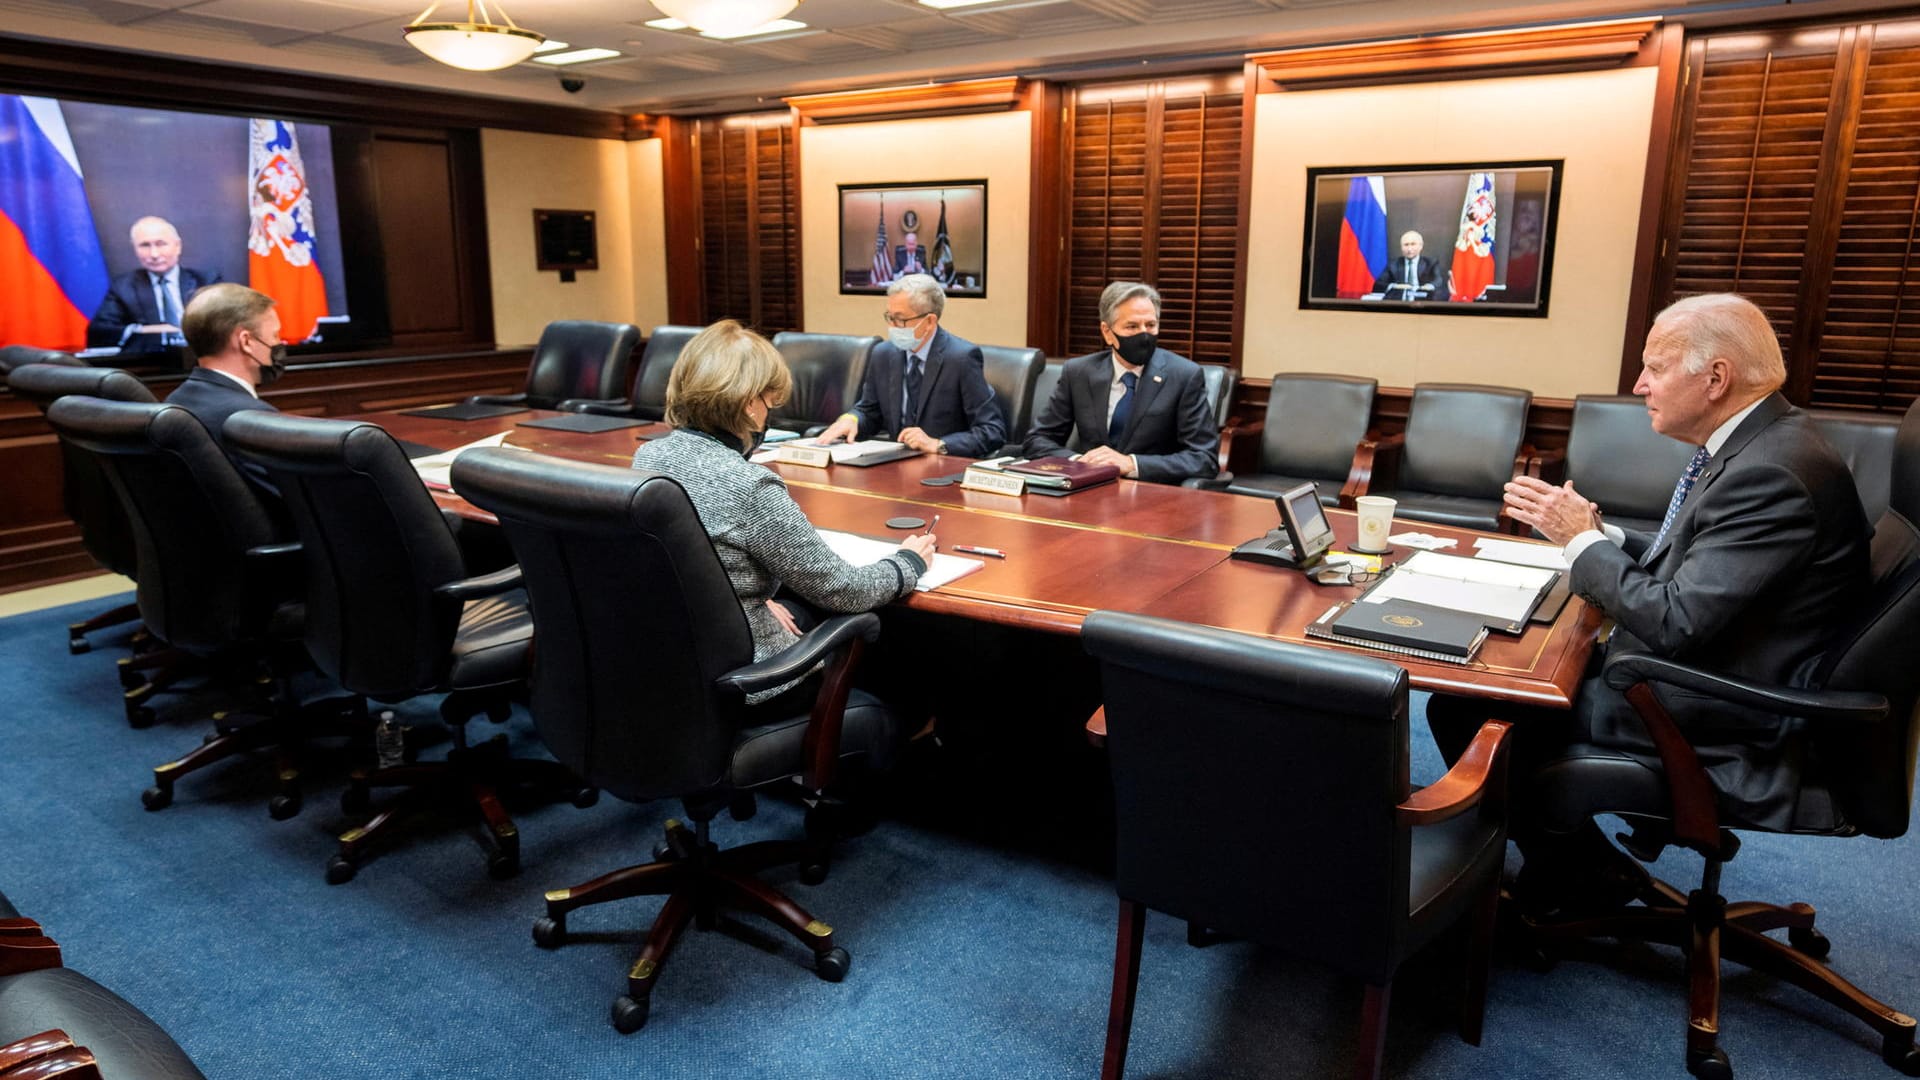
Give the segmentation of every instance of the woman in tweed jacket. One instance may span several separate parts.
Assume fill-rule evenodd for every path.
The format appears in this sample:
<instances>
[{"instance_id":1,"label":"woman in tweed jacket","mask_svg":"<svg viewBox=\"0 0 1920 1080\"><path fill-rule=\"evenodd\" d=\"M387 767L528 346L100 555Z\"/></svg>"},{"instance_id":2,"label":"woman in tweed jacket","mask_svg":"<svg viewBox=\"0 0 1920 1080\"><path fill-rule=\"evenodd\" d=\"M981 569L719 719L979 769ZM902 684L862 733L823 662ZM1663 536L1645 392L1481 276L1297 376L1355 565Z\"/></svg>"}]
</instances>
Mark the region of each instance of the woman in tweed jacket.
<instances>
[{"instance_id":1,"label":"woman in tweed jacket","mask_svg":"<svg viewBox=\"0 0 1920 1080\"><path fill-rule=\"evenodd\" d=\"M677 358L667 389L666 419L676 430L639 447L632 466L670 476L688 493L747 617L759 661L793 644L802 629L793 612L772 597L782 586L823 612L850 613L870 610L910 593L936 548L932 534L913 536L887 558L866 566L850 565L822 541L777 474L746 459L764 431L770 411L785 401L793 383L783 358L765 338L726 319L697 334ZM754 703L774 696L775 691L751 696Z\"/></svg>"}]
</instances>

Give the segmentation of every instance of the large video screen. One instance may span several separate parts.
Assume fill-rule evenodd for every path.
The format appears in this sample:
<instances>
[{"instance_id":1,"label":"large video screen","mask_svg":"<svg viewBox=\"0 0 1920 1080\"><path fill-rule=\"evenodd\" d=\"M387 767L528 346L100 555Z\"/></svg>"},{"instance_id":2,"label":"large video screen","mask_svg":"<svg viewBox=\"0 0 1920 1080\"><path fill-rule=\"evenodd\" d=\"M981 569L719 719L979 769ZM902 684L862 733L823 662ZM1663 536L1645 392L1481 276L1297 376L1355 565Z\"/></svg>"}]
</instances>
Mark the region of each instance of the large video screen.
<instances>
[{"instance_id":1,"label":"large video screen","mask_svg":"<svg viewBox=\"0 0 1920 1080\"><path fill-rule=\"evenodd\" d=\"M910 273L929 273L941 282L949 296L985 298L987 286L986 249L986 181L976 180L914 185L879 184L840 185L840 294L882 295L892 280Z\"/></svg>"},{"instance_id":2,"label":"large video screen","mask_svg":"<svg viewBox=\"0 0 1920 1080\"><path fill-rule=\"evenodd\" d=\"M1300 307L1407 313L1544 317L1547 313L1562 161L1526 161L1454 165L1309 168L1307 180L1308 203Z\"/></svg>"},{"instance_id":3,"label":"large video screen","mask_svg":"<svg viewBox=\"0 0 1920 1080\"><path fill-rule=\"evenodd\" d=\"M0 344L22 344L82 353L98 362L130 364L173 363L186 354L176 323L194 288L217 281L244 283L275 297L288 344L350 343L357 335L349 309L331 130L324 125L0 94L0 279Z\"/></svg>"}]
</instances>

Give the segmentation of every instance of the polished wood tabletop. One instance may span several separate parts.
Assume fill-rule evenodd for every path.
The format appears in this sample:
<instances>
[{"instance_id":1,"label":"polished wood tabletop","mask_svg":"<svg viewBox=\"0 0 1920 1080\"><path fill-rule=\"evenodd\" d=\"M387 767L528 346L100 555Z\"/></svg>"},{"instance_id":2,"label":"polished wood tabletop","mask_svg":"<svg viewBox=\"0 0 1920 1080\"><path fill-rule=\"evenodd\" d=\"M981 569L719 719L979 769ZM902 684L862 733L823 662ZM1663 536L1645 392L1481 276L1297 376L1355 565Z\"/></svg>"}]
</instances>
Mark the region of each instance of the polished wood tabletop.
<instances>
[{"instance_id":1,"label":"polished wood tabletop","mask_svg":"<svg viewBox=\"0 0 1920 1080\"><path fill-rule=\"evenodd\" d=\"M1277 525L1273 500L1123 480L1066 497L998 495L921 482L960 474L968 459L930 455L867 468L774 465L803 511L820 527L879 537L904 536L884 524L890 517L940 518L937 532L943 551L958 544L1006 551L1005 559L986 558L982 569L936 591L914 594L902 603L919 610L1059 633L1076 633L1086 614L1098 609L1127 610L1321 647L1345 648L1304 638L1304 627L1334 604L1358 594L1359 588L1318 586L1294 571L1227 560L1232 547ZM1395 656L1421 689L1558 707L1569 705L1592 646L1599 614L1574 597L1551 625L1534 625L1517 637L1491 634L1475 661L1467 666ZM627 465L637 444L671 430L660 423L593 434L524 427L525 421L563 414L534 410L485 420L457 421L384 412L362 416L404 440L449 449L507 430L509 445L574 460ZM1475 532L1420 523L1395 524L1458 541L1455 550L1470 554ZM451 492L434 492L441 505L466 516L487 520L490 516ZM1355 525L1352 513L1328 511L1340 543L1352 541ZM1387 561L1409 554L1397 548Z\"/></svg>"}]
</instances>

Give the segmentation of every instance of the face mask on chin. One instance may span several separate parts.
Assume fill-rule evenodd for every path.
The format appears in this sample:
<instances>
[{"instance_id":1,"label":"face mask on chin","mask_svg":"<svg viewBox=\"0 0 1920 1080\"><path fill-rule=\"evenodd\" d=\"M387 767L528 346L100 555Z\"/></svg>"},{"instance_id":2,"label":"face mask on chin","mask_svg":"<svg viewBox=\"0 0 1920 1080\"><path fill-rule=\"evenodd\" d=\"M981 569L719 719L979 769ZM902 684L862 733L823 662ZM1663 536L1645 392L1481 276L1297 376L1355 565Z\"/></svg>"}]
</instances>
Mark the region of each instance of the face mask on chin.
<instances>
[{"instance_id":1,"label":"face mask on chin","mask_svg":"<svg viewBox=\"0 0 1920 1080\"><path fill-rule=\"evenodd\" d=\"M1136 367L1144 365L1153 355L1157 348L1157 336L1149 331L1128 335L1115 335L1116 344L1115 351L1127 363Z\"/></svg>"}]
</instances>

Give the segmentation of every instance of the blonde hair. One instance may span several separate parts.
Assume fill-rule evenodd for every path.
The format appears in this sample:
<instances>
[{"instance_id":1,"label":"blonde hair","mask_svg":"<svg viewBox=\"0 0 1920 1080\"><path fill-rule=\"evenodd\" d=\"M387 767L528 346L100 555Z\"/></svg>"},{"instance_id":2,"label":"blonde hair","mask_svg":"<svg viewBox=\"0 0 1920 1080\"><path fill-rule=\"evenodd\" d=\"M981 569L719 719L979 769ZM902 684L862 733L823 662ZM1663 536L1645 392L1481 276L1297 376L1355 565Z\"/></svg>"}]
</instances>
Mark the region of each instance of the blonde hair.
<instances>
[{"instance_id":1,"label":"blonde hair","mask_svg":"<svg viewBox=\"0 0 1920 1080\"><path fill-rule=\"evenodd\" d=\"M1712 293L1688 297L1671 304L1657 315L1648 339L1670 339L1680 349L1683 370L1698 376L1715 357L1728 359L1740 387L1770 392L1785 384L1786 373L1778 336L1763 311L1744 297L1731 293Z\"/></svg>"},{"instance_id":2,"label":"blonde hair","mask_svg":"<svg viewBox=\"0 0 1920 1080\"><path fill-rule=\"evenodd\" d=\"M783 358L767 339L730 319L716 322L694 337L677 357L667 386L665 419L674 426L732 435L749 444L758 429L746 410L749 403L764 396L773 398L772 406L784 404L792 389L792 378Z\"/></svg>"}]
</instances>

